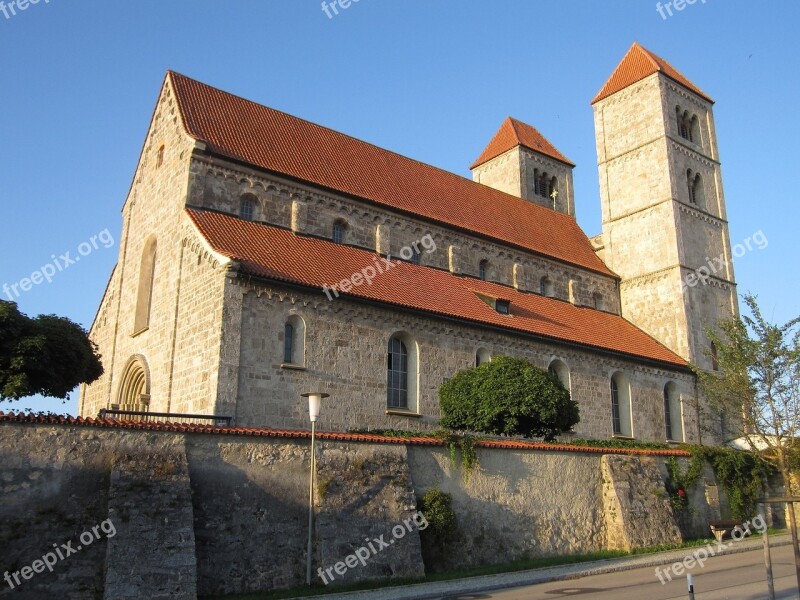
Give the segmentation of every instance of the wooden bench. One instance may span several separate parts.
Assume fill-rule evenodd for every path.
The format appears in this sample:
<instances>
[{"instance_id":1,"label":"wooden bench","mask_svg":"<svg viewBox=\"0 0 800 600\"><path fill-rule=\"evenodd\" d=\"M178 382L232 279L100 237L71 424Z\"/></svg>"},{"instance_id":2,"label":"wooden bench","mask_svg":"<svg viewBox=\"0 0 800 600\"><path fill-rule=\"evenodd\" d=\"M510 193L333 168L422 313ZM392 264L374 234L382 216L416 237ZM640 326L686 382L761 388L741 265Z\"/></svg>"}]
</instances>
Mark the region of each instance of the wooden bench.
<instances>
[{"instance_id":1,"label":"wooden bench","mask_svg":"<svg viewBox=\"0 0 800 600\"><path fill-rule=\"evenodd\" d=\"M717 520L708 522L712 533L717 541L720 542L725 536L730 534L736 527L741 527L741 522L734 520Z\"/></svg>"}]
</instances>

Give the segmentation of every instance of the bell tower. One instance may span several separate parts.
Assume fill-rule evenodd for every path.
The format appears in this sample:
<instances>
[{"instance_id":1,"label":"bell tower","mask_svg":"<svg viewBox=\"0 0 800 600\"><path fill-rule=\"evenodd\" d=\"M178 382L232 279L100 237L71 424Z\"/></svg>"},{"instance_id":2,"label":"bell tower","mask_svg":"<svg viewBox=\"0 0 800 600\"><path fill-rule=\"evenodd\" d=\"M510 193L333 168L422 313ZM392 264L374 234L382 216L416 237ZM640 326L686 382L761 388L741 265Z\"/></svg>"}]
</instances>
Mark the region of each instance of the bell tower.
<instances>
[{"instance_id":1,"label":"bell tower","mask_svg":"<svg viewBox=\"0 0 800 600\"><path fill-rule=\"evenodd\" d=\"M739 312L712 106L713 100L665 61L635 42L593 101L602 209L602 234L593 241L600 257L622 278L620 289L622 315L684 358L704 368L711 369L710 346L704 329Z\"/></svg>"}]
</instances>

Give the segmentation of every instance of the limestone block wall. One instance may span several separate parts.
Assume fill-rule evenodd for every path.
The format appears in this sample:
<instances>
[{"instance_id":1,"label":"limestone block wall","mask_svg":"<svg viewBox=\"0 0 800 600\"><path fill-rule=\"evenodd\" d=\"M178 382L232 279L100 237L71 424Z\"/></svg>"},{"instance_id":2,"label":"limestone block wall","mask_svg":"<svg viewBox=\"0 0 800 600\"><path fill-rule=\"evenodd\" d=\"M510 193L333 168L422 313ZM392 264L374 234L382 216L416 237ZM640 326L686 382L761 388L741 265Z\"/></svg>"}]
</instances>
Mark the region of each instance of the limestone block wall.
<instances>
[{"instance_id":1,"label":"limestone block wall","mask_svg":"<svg viewBox=\"0 0 800 600\"><path fill-rule=\"evenodd\" d=\"M455 253L458 273L478 277L480 260L489 261L488 278L504 285L515 286L514 269L517 264L525 275L517 281L517 288L538 294L540 279L546 276L552 281L554 296L568 301L570 281L574 282L576 304L593 307L593 294L601 294L603 310L615 313L619 311L618 289L614 278L477 237L464 234L442 226L404 215L370 204L341 196L207 156L196 156L192 158L191 176L187 204L239 215L241 198L245 196L256 202L255 220L330 239L334 222L342 221L346 224L345 243L398 257L401 250L429 235L434 239L437 248L433 253L422 250L421 264L445 270L451 269L451 254Z\"/></svg>"},{"instance_id":2,"label":"limestone block wall","mask_svg":"<svg viewBox=\"0 0 800 600\"><path fill-rule=\"evenodd\" d=\"M184 133L171 87L168 80L162 90L122 214L122 233L119 239L119 257L99 313L89 333L98 345L105 370L104 376L90 386L85 386L80 403L80 414L96 415L99 410L119 401L120 385L123 373L133 356L144 357L149 372L147 391L152 401L150 411L164 412L170 408L170 397L175 355L179 306L178 299L181 285L189 281L182 276L185 223L183 214L189 178L190 157L196 145ZM135 318L140 279L143 275L143 255L146 245L154 239L156 246L154 273L148 327L136 332Z\"/></svg>"},{"instance_id":3,"label":"limestone block wall","mask_svg":"<svg viewBox=\"0 0 800 600\"><path fill-rule=\"evenodd\" d=\"M576 427L577 436L604 438L611 437L610 377L618 370L627 374L632 384L633 435L638 439L662 441L665 437L662 390L668 381L675 381L682 399L686 441L697 440L693 379L691 374L641 365L638 361L612 357L524 337L492 332L368 305L275 287L248 286L231 281L230 293L239 295L242 308L239 344L230 343L239 349L239 376L235 418L238 425L302 428L307 426L307 405L299 394L319 388L331 394L321 417L321 427L332 430L383 428L425 429L435 427L439 417L438 388L456 372L474 366L476 352L483 347L493 356L504 355L526 358L545 370L555 358L563 361L570 371L570 390L581 409L581 421ZM401 331L416 345L418 357L417 401L407 415L387 414L386 389L386 354L389 337ZM305 321L305 363L300 369L283 366L283 324L293 315Z\"/></svg>"},{"instance_id":4,"label":"limestone block wall","mask_svg":"<svg viewBox=\"0 0 800 600\"><path fill-rule=\"evenodd\" d=\"M605 523L607 535L606 545L610 549L629 551L633 548L654 546L664 544L679 544L683 539L676 523L662 476L657 463L653 458L613 455L604 455L600 460Z\"/></svg>"},{"instance_id":5,"label":"limestone block wall","mask_svg":"<svg viewBox=\"0 0 800 600\"><path fill-rule=\"evenodd\" d=\"M534 557L601 550L606 546L606 528L603 515L602 484L599 455L574 455L562 453L538 453L478 449L479 468L471 474L469 482L465 484L463 470L450 464L449 450L409 447L410 471L418 497L434 487L452 495L452 506L456 515L458 532L450 547L459 549L446 557L445 568L460 569L487 564L505 563L523 557Z\"/></svg>"},{"instance_id":6,"label":"limestone block wall","mask_svg":"<svg viewBox=\"0 0 800 600\"><path fill-rule=\"evenodd\" d=\"M53 573L38 573L14 590L0 585L0 596L17 598L122 599L134 598L181 599L214 594L244 593L302 586L305 580L310 443L308 437L278 437L271 432L234 430L230 435L180 428L67 424L42 418L21 422L0 420L0 487L4 501L0 507L0 569L14 572L38 559L56 543L73 542L105 520L114 524L86 547L56 563ZM323 433L318 438L313 559L315 580L378 537L396 542L372 551L365 565L351 566L329 584L398 577L424 576L419 528L396 529L415 515L420 497L434 487L451 494L458 528L449 567L503 563L525 557L587 552L615 546L621 538L628 546L674 541L675 524L670 522L663 495L664 457L604 456L601 451L583 452L477 448L479 464L466 483L461 467L452 465L446 447L361 441ZM718 518L726 504L699 489L689 497L699 519ZM714 484L712 473L706 472L707 483Z\"/></svg>"}]
</instances>

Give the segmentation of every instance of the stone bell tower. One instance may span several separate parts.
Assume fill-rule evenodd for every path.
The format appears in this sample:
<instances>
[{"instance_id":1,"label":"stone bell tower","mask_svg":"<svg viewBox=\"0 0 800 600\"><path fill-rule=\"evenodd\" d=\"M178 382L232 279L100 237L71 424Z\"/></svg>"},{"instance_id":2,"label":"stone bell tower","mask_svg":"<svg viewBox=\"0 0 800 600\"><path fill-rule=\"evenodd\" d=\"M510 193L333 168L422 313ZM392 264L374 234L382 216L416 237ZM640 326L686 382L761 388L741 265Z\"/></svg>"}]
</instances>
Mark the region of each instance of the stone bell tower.
<instances>
[{"instance_id":1,"label":"stone bell tower","mask_svg":"<svg viewBox=\"0 0 800 600\"><path fill-rule=\"evenodd\" d=\"M622 315L684 358L706 369L713 368L706 328L739 312L712 106L713 100L664 60L635 43L592 102L594 112L602 210L602 234L593 240L598 254L622 279L620 289Z\"/></svg>"}]
</instances>

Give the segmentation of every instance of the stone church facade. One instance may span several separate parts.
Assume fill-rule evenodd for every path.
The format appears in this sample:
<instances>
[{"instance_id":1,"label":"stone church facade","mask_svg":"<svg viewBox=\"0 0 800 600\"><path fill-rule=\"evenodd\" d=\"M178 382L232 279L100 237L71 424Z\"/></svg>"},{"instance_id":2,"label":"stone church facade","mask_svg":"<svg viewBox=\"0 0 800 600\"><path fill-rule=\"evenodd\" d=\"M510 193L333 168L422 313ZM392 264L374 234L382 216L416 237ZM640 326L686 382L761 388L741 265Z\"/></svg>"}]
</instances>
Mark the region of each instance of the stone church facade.
<instances>
[{"instance_id":1,"label":"stone church facade","mask_svg":"<svg viewBox=\"0 0 800 600\"><path fill-rule=\"evenodd\" d=\"M439 420L438 387L457 372L500 355L523 357L559 376L581 408L575 435L695 442L700 436L696 382L687 362L714 368L704 328L738 311L710 98L667 63L635 43L594 101L604 232L590 240L576 224L571 162L534 128L509 117L472 167L474 182L221 91L173 72L167 73L122 215L120 254L90 332L103 357L105 375L81 391L80 414L93 417L102 409L226 415L243 427L307 428L308 418L302 392L326 391L320 426L328 430L433 428ZM699 284L690 277L712 257L722 256L719 269Z\"/></svg>"}]
</instances>

